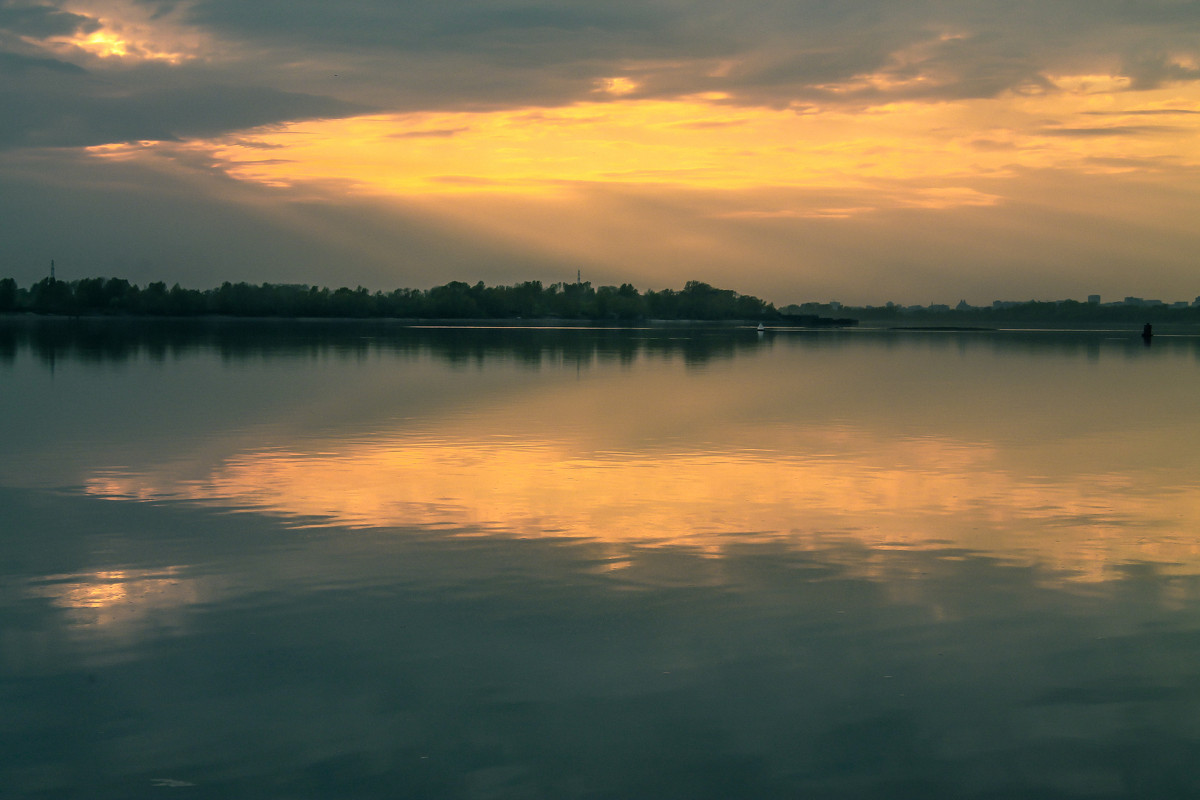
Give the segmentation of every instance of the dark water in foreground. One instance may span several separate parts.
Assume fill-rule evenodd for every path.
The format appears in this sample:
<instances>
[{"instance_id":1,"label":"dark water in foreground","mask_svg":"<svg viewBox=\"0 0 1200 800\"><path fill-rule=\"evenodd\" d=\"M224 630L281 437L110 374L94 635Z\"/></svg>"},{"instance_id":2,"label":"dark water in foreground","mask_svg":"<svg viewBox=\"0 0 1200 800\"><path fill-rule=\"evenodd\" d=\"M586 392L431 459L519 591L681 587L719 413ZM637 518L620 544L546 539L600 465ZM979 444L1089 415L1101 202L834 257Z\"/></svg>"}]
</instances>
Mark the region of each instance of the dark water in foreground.
<instances>
[{"instance_id":1,"label":"dark water in foreground","mask_svg":"<svg viewBox=\"0 0 1200 800\"><path fill-rule=\"evenodd\" d=\"M1148 349L1130 332L945 334L727 331L410 331L384 326L72 326L0 326L0 798L573 798L1197 797L1200 780L1200 338L1160 337Z\"/></svg>"}]
</instances>

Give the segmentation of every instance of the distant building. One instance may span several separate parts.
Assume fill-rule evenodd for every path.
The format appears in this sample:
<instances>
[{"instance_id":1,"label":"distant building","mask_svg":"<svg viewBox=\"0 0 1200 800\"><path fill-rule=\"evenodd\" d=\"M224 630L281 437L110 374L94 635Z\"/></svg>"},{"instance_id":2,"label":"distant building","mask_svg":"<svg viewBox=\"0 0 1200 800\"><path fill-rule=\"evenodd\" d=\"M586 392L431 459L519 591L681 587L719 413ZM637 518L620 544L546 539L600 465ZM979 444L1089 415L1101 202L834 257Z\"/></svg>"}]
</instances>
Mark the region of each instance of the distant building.
<instances>
[{"instance_id":1,"label":"distant building","mask_svg":"<svg viewBox=\"0 0 1200 800\"><path fill-rule=\"evenodd\" d=\"M932 304L927 307L929 312L950 312L950 306L946 304Z\"/></svg>"},{"instance_id":2,"label":"distant building","mask_svg":"<svg viewBox=\"0 0 1200 800\"><path fill-rule=\"evenodd\" d=\"M1101 295L1097 294L1089 294L1086 301L1090 304L1095 304L1097 305L1101 303Z\"/></svg>"},{"instance_id":3,"label":"distant building","mask_svg":"<svg viewBox=\"0 0 1200 800\"><path fill-rule=\"evenodd\" d=\"M973 309L973 306L969 305L963 298L954 308L958 311L968 311Z\"/></svg>"},{"instance_id":4,"label":"distant building","mask_svg":"<svg viewBox=\"0 0 1200 800\"><path fill-rule=\"evenodd\" d=\"M1200 296L1197 296L1193 302L1192 305L1194 307L1200 307Z\"/></svg>"}]
</instances>

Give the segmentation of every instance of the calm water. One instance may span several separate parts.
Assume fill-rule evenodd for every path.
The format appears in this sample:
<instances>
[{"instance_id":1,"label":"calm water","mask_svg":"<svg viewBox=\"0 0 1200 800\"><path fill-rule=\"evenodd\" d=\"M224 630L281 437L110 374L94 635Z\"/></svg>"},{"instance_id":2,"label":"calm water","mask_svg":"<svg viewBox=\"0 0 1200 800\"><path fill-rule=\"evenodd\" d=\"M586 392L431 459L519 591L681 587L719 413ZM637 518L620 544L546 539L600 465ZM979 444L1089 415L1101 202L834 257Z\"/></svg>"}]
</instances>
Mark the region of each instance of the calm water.
<instances>
[{"instance_id":1,"label":"calm water","mask_svg":"<svg viewBox=\"0 0 1200 800\"><path fill-rule=\"evenodd\" d=\"M678 798L1197 797L1200 778L1200 337L1158 337L1146 348L1133 332L890 333L723 330L406 330L387 325L9 324L0 324L0 798Z\"/></svg>"}]
</instances>

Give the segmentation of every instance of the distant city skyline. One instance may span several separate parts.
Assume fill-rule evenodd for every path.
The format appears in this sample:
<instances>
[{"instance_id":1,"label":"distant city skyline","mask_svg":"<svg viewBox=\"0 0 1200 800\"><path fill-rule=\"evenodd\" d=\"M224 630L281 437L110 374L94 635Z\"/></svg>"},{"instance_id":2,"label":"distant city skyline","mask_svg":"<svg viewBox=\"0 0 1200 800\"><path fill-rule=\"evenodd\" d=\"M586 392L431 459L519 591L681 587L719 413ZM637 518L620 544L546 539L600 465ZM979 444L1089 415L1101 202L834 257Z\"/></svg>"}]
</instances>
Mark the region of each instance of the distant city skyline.
<instances>
[{"instance_id":1,"label":"distant city skyline","mask_svg":"<svg viewBox=\"0 0 1200 800\"><path fill-rule=\"evenodd\" d=\"M1194 297L1200 232L1200 3L1049 0L1005 10L982 0L945 3L878 0L661 4L623 0L587 5L556 0L247 3L243 0L0 0L0 271L27 283L41 277L52 257L63 279L104 275L198 286L230 281L428 287L454 280L507 284L533 279L668 289L696 279L783 304L822 296L857 305L1070 296L1080 287L1103 296Z\"/></svg>"},{"instance_id":2,"label":"distant city skyline","mask_svg":"<svg viewBox=\"0 0 1200 800\"><path fill-rule=\"evenodd\" d=\"M1082 301L1072 297L1058 298L1027 298L1019 300L994 300L990 303L974 304L961 300L954 304L937 301L926 304L917 303L907 304L899 304L892 301L882 304L886 307L894 305L900 308L949 310L953 308L960 310L968 309L1001 308L1011 307L1031 302L1052 303L1077 302L1106 306L1123 306L1179 308L1200 307L1200 295L1190 301L1184 300L1165 301L1157 299L1132 296L1126 296L1119 300L1111 301L1104 301L1102 295L1090 294ZM827 304L836 307L862 307L855 304L845 304L838 301L828 301Z\"/></svg>"}]
</instances>

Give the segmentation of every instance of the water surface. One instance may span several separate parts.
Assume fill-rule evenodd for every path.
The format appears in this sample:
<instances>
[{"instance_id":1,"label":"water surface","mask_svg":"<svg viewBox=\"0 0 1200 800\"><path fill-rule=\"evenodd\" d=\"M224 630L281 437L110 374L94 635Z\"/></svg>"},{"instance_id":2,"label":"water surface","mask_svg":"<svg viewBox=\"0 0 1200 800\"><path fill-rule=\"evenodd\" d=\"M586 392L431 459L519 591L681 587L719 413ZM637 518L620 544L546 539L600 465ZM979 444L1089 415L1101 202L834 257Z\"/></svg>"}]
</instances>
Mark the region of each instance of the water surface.
<instances>
[{"instance_id":1,"label":"water surface","mask_svg":"<svg viewBox=\"0 0 1200 800\"><path fill-rule=\"evenodd\" d=\"M1194 797L1200 756L1200 451L1200 338L1160 336L1147 348L1133 332L922 333L698 329L439 330L380 325L57 322L0 326L0 498L6 520L0 539L0 784L16 797L856 797Z\"/></svg>"}]
</instances>

